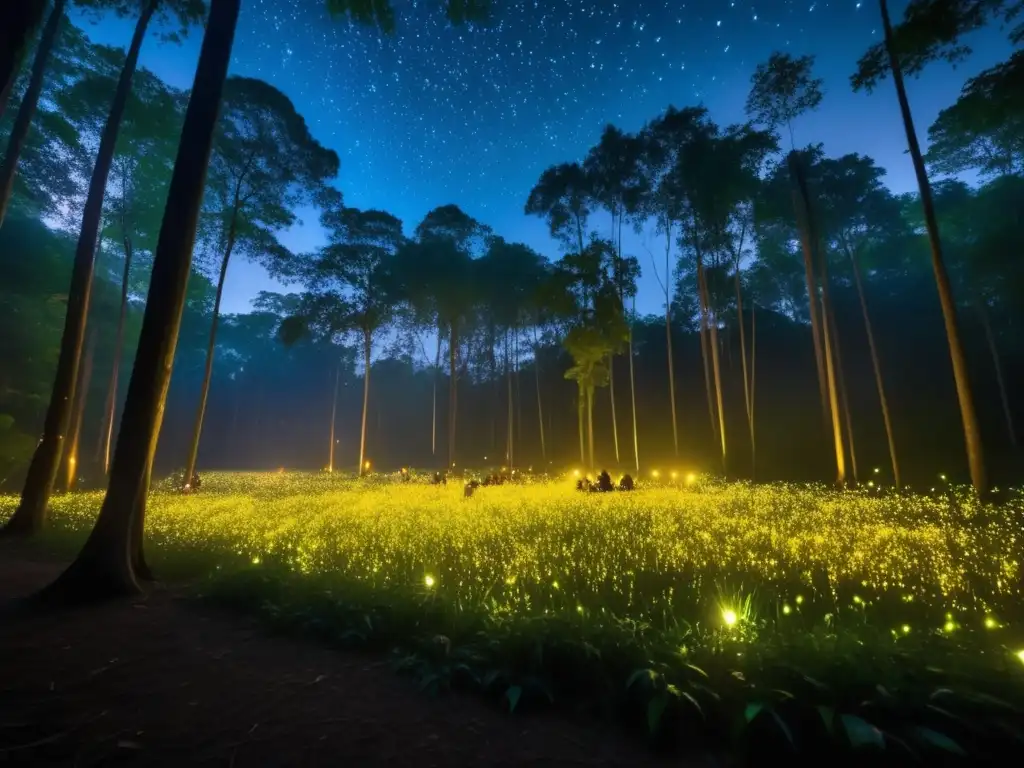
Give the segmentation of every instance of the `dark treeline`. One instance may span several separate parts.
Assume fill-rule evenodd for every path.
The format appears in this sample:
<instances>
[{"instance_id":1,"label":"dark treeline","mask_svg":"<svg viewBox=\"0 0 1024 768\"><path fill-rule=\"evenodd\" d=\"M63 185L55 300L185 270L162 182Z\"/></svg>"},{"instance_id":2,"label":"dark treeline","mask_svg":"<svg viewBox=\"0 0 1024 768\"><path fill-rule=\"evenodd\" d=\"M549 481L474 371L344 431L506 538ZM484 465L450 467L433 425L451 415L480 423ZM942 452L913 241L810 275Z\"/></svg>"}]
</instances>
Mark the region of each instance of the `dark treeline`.
<instances>
[{"instance_id":1,"label":"dark treeline","mask_svg":"<svg viewBox=\"0 0 1024 768\"><path fill-rule=\"evenodd\" d=\"M776 55L753 76L748 125L720 126L702 107L670 108L632 135L609 126L584 161L547 169L526 202L526 213L544 217L564 253L557 262L501 237L452 204L406 226L385 212L351 209L333 186L338 157L318 144L287 97L264 82L236 76L227 80L203 199L193 266L156 461L159 475L186 467L235 469L486 466L672 468L768 479L821 480L835 476L839 439L847 481L892 480L893 468L878 387L887 399L892 439L904 483L929 484L940 471L965 480L964 434L920 198L891 195L871 157L828 157L827 146L799 147L790 139L802 113L823 101L810 59ZM25 66L0 121L0 136L16 135L25 103L35 98L31 127L4 166L12 181L0 243L0 477L9 491L23 484L50 400L82 220L126 52L93 44L65 19L48 26L44 18L41 42L24 58L31 63L55 27L44 78ZM1019 248L1024 192L1023 56L975 77L929 130L935 204L990 475L995 483L1013 479L1024 355L1020 332L1024 283ZM105 183L84 333L57 486L101 482L108 469L135 350L188 96L141 68L133 73ZM240 259L261 265L295 287L296 294L261 294L249 315L219 314L228 264ZM317 206L329 241L314 254L292 254L276 239L301 203ZM632 310L640 270L656 269L665 293L666 316L638 317ZM164 9L186 27L202 16L202 3L179 2ZM882 77L868 53L854 81L866 88ZM649 252L624 253L622 231L643 232ZM807 186L809 207L794 210L794 167ZM952 178L970 170L982 175L973 188ZM815 274L808 304L808 267Z\"/></svg>"}]
</instances>

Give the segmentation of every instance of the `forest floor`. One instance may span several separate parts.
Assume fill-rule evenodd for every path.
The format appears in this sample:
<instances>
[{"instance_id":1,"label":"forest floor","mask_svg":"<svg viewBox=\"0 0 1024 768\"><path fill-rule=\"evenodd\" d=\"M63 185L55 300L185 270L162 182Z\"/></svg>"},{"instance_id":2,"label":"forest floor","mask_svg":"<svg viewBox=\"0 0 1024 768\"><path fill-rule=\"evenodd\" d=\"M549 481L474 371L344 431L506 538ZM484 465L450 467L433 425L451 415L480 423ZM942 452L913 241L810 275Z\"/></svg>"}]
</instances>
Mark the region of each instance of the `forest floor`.
<instances>
[{"instance_id":1,"label":"forest floor","mask_svg":"<svg viewBox=\"0 0 1024 768\"><path fill-rule=\"evenodd\" d=\"M512 716L465 695L449 694L433 699L393 673L386 659L337 651L299 640L271 636L254 620L219 614L190 600L187 586L161 585L136 599L35 616L0 616L0 763L18 765L146 765L307 766L318 765L389 766L518 765L635 766L659 764L642 744L557 715ZM0 543L0 604L32 593L58 574L63 564L36 551Z\"/></svg>"}]
</instances>

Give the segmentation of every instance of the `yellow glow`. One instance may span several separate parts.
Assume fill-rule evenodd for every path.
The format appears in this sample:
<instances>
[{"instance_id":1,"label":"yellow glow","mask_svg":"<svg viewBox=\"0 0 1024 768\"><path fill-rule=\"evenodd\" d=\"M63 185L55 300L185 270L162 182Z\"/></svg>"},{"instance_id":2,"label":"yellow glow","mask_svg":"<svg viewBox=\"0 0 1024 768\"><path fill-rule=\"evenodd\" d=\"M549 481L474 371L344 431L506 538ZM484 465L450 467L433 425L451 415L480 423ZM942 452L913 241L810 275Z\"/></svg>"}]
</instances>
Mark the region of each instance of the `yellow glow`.
<instances>
[{"instance_id":1,"label":"yellow glow","mask_svg":"<svg viewBox=\"0 0 1024 768\"><path fill-rule=\"evenodd\" d=\"M993 617L989 616L985 618L984 623L986 629L995 629L999 627L999 623Z\"/></svg>"},{"instance_id":2,"label":"yellow glow","mask_svg":"<svg viewBox=\"0 0 1024 768\"><path fill-rule=\"evenodd\" d=\"M782 608L783 613L784 615L788 615L790 614L792 609L791 608L788 604L784 604Z\"/></svg>"},{"instance_id":3,"label":"yellow glow","mask_svg":"<svg viewBox=\"0 0 1024 768\"><path fill-rule=\"evenodd\" d=\"M578 478L582 475L581 474L580 470L577 469L573 471L573 473L574 477Z\"/></svg>"},{"instance_id":4,"label":"yellow glow","mask_svg":"<svg viewBox=\"0 0 1024 768\"><path fill-rule=\"evenodd\" d=\"M426 575L424 579L425 585L429 588L435 586L435 579L430 575Z\"/></svg>"},{"instance_id":5,"label":"yellow glow","mask_svg":"<svg viewBox=\"0 0 1024 768\"><path fill-rule=\"evenodd\" d=\"M697 475L691 472L687 474L686 479L687 484L693 484L697 479Z\"/></svg>"},{"instance_id":6,"label":"yellow glow","mask_svg":"<svg viewBox=\"0 0 1024 768\"><path fill-rule=\"evenodd\" d=\"M369 470L371 467L371 462L367 459L364 464L364 470Z\"/></svg>"},{"instance_id":7,"label":"yellow glow","mask_svg":"<svg viewBox=\"0 0 1024 768\"><path fill-rule=\"evenodd\" d=\"M678 474L677 472L673 471L671 473L671 477L674 481L677 478Z\"/></svg>"},{"instance_id":8,"label":"yellow glow","mask_svg":"<svg viewBox=\"0 0 1024 768\"><path fill-rule=\"evenodd\" d=\"M876 474L880 473L880 468L877 467L873 469L873 472Z\"/></svg>"},{"instance_id":9,"label":"yellow glow","mask_svg":"<svg viewBox=\"0 0 1024 768\"><path fill-rule=\"evenodd\" d=\"M1024 662L1024 649L1021 650L1016 652L1016 656L1023 664Z\"/></svg>"},{"instance_id":10,"label":"yellow glow","mask_svg":"<svg viewBox=\"0 0 1024 768\"><path fill-rule=\"evenodd\" d=\"M901 629L904 634L909 634L911 630L911 629L910 625L906 624L904 624Z\"/></svg>"},{"instance_id":11,"label":"yellow glow","mask_svg":"<svg viewBox=\"0 0 1024 768\"><path fill-rule=\"evenodd\" d=\"M798 595L795 599L795 601L798 605L802 604L804 599L802 595Z\"/></svg>"},{"instance_id":12,"label":"yellow glow","mask_svg":"<svg viewBox=\"0 0 1024 768\"><path fill-rule=\"evenodd\" d=\"M651 472L653 478L657 478L661 475L660 474L658 470L653 470L652 473Z\"/></svg>"},{"instance_id":13,"label":"yellow glow","mask_svg":"<svg viewBox=\"0 0 1024 768\"><path fill-rule=\"evenodd\" d=\"M725 624L730 627L734 626L738 620L737 614L733 610L729 609L725 609L722 613L722 617Z\"/></svg>"},{"instance_id":14,"label":"yellow glow","mask_svg":"<svg viewBox=\"0 0 1024 768\"><path fill-rule=\"evenodd\" d=\"M946 621L943 628L945 632L950 633L956 629L956 624L952 621Z\"/></svg>"}]
</instances>

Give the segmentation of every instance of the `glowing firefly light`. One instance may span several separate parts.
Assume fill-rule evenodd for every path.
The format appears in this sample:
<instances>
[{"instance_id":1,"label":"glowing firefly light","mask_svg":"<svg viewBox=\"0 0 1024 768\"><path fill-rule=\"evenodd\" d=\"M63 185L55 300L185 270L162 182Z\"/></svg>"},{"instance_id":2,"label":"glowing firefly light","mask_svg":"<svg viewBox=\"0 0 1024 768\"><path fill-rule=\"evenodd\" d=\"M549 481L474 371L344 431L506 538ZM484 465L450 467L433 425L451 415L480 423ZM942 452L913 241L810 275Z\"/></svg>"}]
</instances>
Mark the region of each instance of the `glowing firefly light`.
<instances>
[{"instance_id":1,"label":"glowing firefly light","mask_svg":"<svg viewBox=\"0 0 1024 768\"><path fill-rule=\"evenodd\" d=\"M906 624L904 624L901 629L904 634L909 634L911 630L911 629L910 625Z\"/></svg>"},{"instance_id":2,"label":"glowing firefly light","mask_svg":"<svg viewBox=\"0 0 1024 768\"><path fill-rule=\"evenodd\" d=\"M955 623L952 621L946 621L944 625L944 632L950 633L954 631L956 627Z\"/></svg>"},{"instance_id":3,"label":"glowing firefly light","mask_svg":"<svg viewBox=\"0 0 1024 768\"><path fill-rule=\"evenodd\" d=\"M984 622L986 629L996 629L999 625L997 621L993 617L989 616L985 618Z\"/></svg>"},{"instance_id":4,"label":"glowing firefly light","mask_svg":"<svg viewBox=\"0 0 1024 768\"><path fill-rule=\"evenodd\" d=\"M426 575L424 579L424 583L428 588L432 588L435 584L435 579L430 575Z\"/></svg>"},{"instance_id":5,"label":"glowing firefly light","mask_svg":"<svg viewBox=\"0 0 1024 768\"><path fill-rule=\"evenodd\" d=\"M371 467L371 462L368 460L364 462L364 470L368 471Z\"/></svg>"},{"instance_id":6,"label":"glowing firefly light","mask_svg":"<svg viewBox=\"0 0 1024 768\"><path fill-rule=\"evenodd\" d=\"M573 471L573 475L577 478L581 477L579 476L581 475L580 470L577 469Z\"/></svg>"},{"instance_id":7,"label":"glowing firefly light","mask_svg":"<svg viewBox=\"0 0 1024 768\"><path fill-rule=\"evenodd\" d=\"M657 479L660 475L659 471L657 470L653 470L651 474L653 478Z\"/></svg>"},{"instance_id":8,"label":"glowing firefly light","mask_svg":"<svg viewBox=\"0 0 1024 768\"><path fill-rule=\"evenodd\" d=\"M1024 649L1021 650L1016 652L1016 656L1023 664L1024 662Z\"/></svg>"},{"instance_id":9,"label":"glowing firefly light","mask_svg":"<svg viewBox=\"0 0 1024 768\"><path fill-rule=\"evenodd\" d=\"M696 481L697 477L696 474L691 472L687 474L686 480L687 484L692 484Z\"/></svg>"},{"instance_id":10,"label":"glowing firefly light","mask_svg":"<svg viewBox=\"0 0 1024 768\"><path fill-rule=\"evenodd\" d=\"M738 620L737 614L733 610L729 609L725 609L722 613L722 617L725 624L730 627L734 626Z\"/></svg>"},{"instance_id":11,"label":"glowing firefly light","mask_svg":"<svg viewBox=\"0 0 1024 768\"><path fill-rule=\"evenodd\" d=\"M879 474L880 472L880 468L877 467L873 469L873 471L875 474Z\"/></svg>"},{"instance_id":12,"label":"glowing firefly light","mask_svg":"<svg viewBox=\"0 0 1024 768\"><path fill-rule=\"evenodd\" d=\"M784 615L788 615L790 614L792 609L791 608L788 604L784 604L782 608L783 613Z\"/></svg>"},{"instance_id":13,"label":"glowing firefly light","mask_svg":"<svg viewBox=\"0 0 1024 768\"><path fill-rule=\"evenodd\" d=\"M795 601L798 605L802 604L802 603L804 599L802 595L798 595L795 599Z\"/></svg>"}]
</instances>

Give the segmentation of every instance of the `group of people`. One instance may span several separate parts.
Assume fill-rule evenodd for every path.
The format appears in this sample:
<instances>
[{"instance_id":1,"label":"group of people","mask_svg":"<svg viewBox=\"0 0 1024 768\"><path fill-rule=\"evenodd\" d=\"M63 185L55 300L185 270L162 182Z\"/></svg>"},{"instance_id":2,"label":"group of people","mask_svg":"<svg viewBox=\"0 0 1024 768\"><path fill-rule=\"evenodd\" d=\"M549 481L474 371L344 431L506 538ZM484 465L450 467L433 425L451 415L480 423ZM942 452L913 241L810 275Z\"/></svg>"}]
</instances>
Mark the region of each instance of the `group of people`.
<instances>
[{"instance_id":1,"label":"group of people","mask_svg":"<svg viewBox=\"0 0 1024 768\"><path fill-rule=\"evenodd\" d=\"M624 475L619 481L617 487L613 482L609 474L606 470L602 470L599 475L596 482L592 481L587 477L579 478L576 483L576 490L583 492L611 492L616 490L623 491L632 491L636 487L633 478L628 474Z\"/></svg>"}]
</instances>

